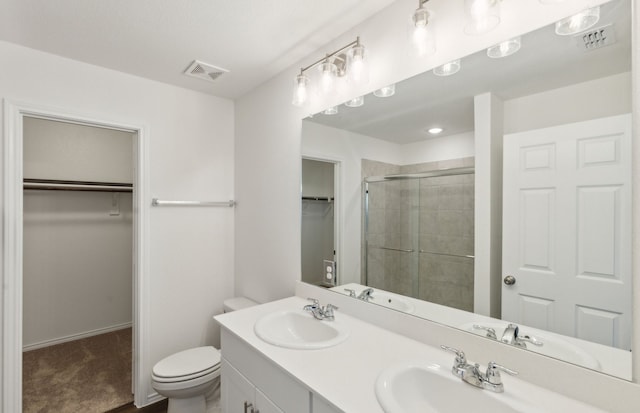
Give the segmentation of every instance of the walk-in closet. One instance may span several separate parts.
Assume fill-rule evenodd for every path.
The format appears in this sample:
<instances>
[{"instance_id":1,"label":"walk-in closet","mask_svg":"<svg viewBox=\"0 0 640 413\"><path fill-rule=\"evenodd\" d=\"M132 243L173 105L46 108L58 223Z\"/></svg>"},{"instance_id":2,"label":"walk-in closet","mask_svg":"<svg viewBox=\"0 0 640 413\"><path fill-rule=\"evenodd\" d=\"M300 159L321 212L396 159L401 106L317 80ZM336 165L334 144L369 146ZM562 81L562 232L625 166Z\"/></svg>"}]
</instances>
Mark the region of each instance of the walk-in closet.
<instances>
[{"instance_id":1,"label":"walk-in closet","mask_svg":"<svg viewBox=\"0 0 640 413\"><path fill-rule=\"evenodd\" d=\"M23 196L23 412L104 412L133 401L132 391L133 225L134 216L132 208L135 133L70 122L25 116L23 126L24 191Z\"/></svg>"}]
</instances>

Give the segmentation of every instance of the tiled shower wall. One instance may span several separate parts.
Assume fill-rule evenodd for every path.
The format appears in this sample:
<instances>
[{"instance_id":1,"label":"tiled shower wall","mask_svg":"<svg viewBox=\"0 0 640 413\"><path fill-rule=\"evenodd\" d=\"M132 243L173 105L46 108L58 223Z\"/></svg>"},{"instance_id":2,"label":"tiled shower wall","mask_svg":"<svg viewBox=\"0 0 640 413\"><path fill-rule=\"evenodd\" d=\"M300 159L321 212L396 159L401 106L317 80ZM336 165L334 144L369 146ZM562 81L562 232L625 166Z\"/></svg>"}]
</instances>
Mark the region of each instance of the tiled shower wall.
<instances>
[{"instance_id":1,"label":"tiled shower wall","mask_svg":"<svg viewBox=\"0 0 640 413\"><path fill-rule=\"evenodd\" d=\"M369 189L368 251L362 269L367 272L367 281L369 286L469 311L473 311L474 267L473 252L474 240L474 174L417 179L393 180L370 184ZM474 166L474 157L453 160L401 166L366 160L362 162L362 177L404 173L414 173L468 166Z\"/></svg>"}]
</instances>

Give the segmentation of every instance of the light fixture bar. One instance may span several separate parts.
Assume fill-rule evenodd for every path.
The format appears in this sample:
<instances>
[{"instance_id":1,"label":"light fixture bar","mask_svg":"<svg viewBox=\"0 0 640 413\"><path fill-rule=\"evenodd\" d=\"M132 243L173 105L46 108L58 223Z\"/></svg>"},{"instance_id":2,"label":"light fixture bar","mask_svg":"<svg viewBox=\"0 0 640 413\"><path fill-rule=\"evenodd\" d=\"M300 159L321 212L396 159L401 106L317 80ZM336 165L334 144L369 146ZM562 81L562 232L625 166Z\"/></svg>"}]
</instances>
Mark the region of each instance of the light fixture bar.
<instances>
[{"instance_id":1,"label":"light fixture bar","mask_svg":"<svg viewBox=\"0 0 640 413\"><path fill-rule=\"evenodd\" d=\"M324 62L328 59L334 57L338 57L337 55L354 46L360 44L359 35L354 41L331 53L326 54L326 56L303 68L301 68L301 74L310 69Z\"/></svg>"}]
</instances>

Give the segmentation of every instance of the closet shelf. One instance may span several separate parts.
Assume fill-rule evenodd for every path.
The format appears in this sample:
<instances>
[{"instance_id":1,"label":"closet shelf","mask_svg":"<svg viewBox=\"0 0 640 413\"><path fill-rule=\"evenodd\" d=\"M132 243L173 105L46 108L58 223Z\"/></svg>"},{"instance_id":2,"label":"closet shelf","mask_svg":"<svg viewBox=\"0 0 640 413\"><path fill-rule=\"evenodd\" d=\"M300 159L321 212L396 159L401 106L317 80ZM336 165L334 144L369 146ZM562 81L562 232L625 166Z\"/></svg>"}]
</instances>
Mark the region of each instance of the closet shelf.
<instances>
[{"instance_id":1,"label":"closet shelf","mask_svg":"<svg viewBox=\"0 0 640 413\"><path fill-rule=\"evenodd\" d=\"M23 179L23 189L28 190L54 190L77 191L119 192L133 192L133 184L123 183L100 182L80 181L48 180L34 179Z\"/></svg>"}]
</instances>

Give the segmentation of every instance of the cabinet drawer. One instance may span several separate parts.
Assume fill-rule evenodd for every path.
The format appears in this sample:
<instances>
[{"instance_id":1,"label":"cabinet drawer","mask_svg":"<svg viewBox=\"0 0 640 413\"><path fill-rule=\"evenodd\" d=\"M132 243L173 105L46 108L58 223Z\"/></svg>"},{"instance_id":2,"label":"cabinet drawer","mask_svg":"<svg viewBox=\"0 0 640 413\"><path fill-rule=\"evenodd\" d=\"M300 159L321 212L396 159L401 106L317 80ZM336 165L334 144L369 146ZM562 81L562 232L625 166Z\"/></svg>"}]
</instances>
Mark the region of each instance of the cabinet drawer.
<instances>
[{"instance_id":1,"label":"cabinet drawer","mask_svg":"<svg viewBox=\"0 0 640 413\"><path fill-rule=\"evenodd\" d=\"M286 413L310 413L310 394L309 390L292 377L264 357L253 348L234 334L223 328L221 351L224 358L280 409Z\"/></svg>"}]
</instances>

